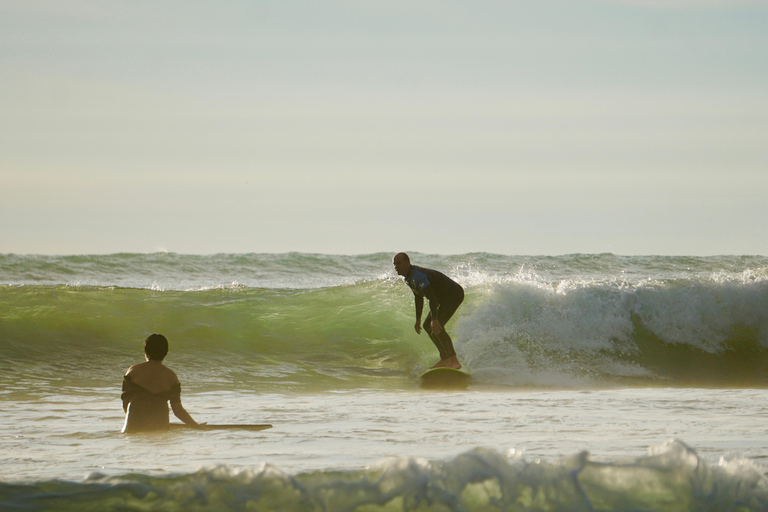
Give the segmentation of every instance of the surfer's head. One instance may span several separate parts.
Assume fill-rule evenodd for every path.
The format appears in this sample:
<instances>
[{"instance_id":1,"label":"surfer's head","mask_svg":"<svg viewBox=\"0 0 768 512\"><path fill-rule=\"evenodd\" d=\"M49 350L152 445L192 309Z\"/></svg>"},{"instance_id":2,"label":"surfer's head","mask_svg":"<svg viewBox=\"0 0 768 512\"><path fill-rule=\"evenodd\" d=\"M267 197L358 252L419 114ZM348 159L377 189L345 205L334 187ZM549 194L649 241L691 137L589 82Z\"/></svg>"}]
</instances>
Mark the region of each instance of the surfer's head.
<instances>
[{"instance_id":1,"label":"surfer's head","mask_svg":"<svg viewBox=\"0 0 768 512\"><path fill-rule=\"evenodd\" d=\"M162 361L168 352L168 341L162 334L151 334L144 342L144 350L148 360Z\"/></svg>"},{"instance_id":2,"label":"surfer's head","mask_svg":"<svg viewBox=\"0 0 768 512\"><path fill-rule=\"evenodd\" d=\"M407 276L410 268L410 261L409 256L405 253L402 252L395 255L393 259L393 264L397 274L401 276Z\"/></svg>"}]
</instances>

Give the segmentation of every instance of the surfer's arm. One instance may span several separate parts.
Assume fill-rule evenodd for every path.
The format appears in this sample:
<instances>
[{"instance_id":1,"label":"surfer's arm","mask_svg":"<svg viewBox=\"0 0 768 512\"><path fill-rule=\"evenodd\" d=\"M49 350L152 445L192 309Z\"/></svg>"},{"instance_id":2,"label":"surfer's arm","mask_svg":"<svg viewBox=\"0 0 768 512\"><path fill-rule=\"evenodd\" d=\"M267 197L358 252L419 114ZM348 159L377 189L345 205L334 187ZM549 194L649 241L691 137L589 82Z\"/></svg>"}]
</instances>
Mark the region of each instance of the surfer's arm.
<instances>
[{"instance_id":1,"label":"surfer's arm","mask_svg":"<svg viewBox=\"0 0 768 512\"><path fill-rule=\"evenodd\" d=\"M127 374L123 378L121 399L124 412L128 413L128 407L133 397L135 386L132 381L130 376Z\"/></svg>"},{"instance_id":2,"label":"surfer's arm","mask_svg":"<svg viewBox=\"0 0 768 512\"><path fill-rule=\"evenodd\" d=\"M415 308L416 317L415 328L416 331L419 335L421 331L421 318L423 310L424 300L423 296L414 294Z\"/></svg>"},{"instance_id":3,"label":"surfer's arm","mask_svg":"<svg viewBox=\"0 0 768 512\"><path fill-rule=\"evenodd\" d=\"M414 295L415 308L416 318L417 322L420 321L422 314L423 310L424 300L423 296L418 295Z\"/></svg>"},{"instance_id":4,"label":"surfer's arm","mask_svg":"<svg viewBox=\"0 0 768 512\"><path fill-rule=\"evenodd\" d=\"M173 412L176 417L184 423L193 427L198 427L200 426L189 414L182 405L180 401L178 402L171 402L171 407Z\"/></svg>"},{"instance_id":5,"label":"surfer's arm","mask_svg":"<svg viewBox=\"0 0 768 512\"><path fill-rule=\"evenodd\" d=\"M432 319L436 319L439 306L439 302L433 291L432 286L428 286L423 289L423 294L429 302L430 314L432 317Z\"/></svg>"},{"instance_id":6,"label":"surfer's arm","mask_svg":"<svg viewBox=\"0 0 768 512\"><path fill-rule=\"evenodd\" d=\"M176 383L169 392L170 396L168 398L174 415L184 423L195 428L200 426L189 414L182 405L181 400L181 387L177 377L173 374L174 378L176 378Z\"/></svg>"},{"instance_id":7,"label":"surfer's arm","mask_svg":"<svg viewBox=\"0 0 768 512\"><path fill-rule=\"evenodd\" d=\"M429 302L431 320L430 327L432 334L436 335L440 333L442 329L442 327L438 319L438 309L440 304L435 295L431 285L423 289L423 293Z\"/></svg>"}]
</instances>

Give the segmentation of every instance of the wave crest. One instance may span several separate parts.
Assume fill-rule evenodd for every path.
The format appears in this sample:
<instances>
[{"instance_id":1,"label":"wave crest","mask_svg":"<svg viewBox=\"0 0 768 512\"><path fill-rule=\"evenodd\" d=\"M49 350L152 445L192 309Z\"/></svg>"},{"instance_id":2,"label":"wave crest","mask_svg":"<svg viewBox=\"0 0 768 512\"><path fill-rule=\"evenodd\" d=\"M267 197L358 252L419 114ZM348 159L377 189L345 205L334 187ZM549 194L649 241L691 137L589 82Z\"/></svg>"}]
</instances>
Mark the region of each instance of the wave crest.
<instances>
[{"instance_id":1,"label":"wave crest","mask_svg":"<svg viewBox=\"0 0 768 512\"><path fill-rule=\"evenodd\" d=\"M521 511L666 510L672 502L680 510L740 510L756 512L768 509L768 480L756 465L745 459L724 460L714 466L702 460L695 451L678 440L650 448L648 455L631 461L600 462L591 460L585 451L556 462L526 461L520 457L503 455L497 451L479 448L442 463L407 457L386 460L360 471L323 471L291 475L269 465L255 468L212 467L192 474L161 477L134 474L120 477L105 477L95 473L81 483L56 481L20 485L0 484L0 496L5 505L21 509L33 506L61 510L150 509L222 510L280 510L289 511L366 510L441 511L448 510Z\"/></svg>"}]
</instances>

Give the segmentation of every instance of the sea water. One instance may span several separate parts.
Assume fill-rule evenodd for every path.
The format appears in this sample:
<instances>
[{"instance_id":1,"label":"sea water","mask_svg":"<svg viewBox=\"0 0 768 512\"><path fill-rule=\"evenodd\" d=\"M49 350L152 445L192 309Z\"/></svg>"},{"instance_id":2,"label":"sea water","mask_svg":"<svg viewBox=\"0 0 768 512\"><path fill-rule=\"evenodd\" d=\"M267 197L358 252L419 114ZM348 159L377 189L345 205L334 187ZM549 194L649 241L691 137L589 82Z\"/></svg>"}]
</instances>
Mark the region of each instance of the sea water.
<instances>
[{"instance_id":1,"label":"sea water","mask_svg":"<svg viewBox=\"0 0 768 512\"><path fill-rule=\"evenodd\" d=\"M413 263L443 271L464 286L467 299L447 326L461 360L474 379L466 390L422 390L417 375L436 360L437 352L426 336L415 334L412 292L392 270L390 254L347 256L302 254L186 255L160 253L95 256L0 256L0 510L500 510L767 511L768 502L768 257L622 257L608 254L531 257L473 254L449 256L412 254ZM142 340L155 331L168 336L171 350L165 362L181 377L183 403L196 420L212 423L272 423L267 431L180 431L123 435L120 384L125 369L142 359Z\"/></svg>"}]
</instances>

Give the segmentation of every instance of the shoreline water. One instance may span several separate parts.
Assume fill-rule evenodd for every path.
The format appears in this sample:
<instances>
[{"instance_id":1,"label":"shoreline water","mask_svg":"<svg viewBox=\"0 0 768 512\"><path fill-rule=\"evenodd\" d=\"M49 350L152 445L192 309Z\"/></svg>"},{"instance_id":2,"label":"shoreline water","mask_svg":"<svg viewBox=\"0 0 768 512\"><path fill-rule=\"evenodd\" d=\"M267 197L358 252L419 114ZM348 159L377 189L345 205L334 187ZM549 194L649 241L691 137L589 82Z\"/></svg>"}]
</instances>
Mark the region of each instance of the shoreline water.
<instances>
[{"instance_id":1,"label":"shoreline water","mask_svg":"<svg viewBox=\"0 0 768 512\"><path fill-rule=\"evenodd\" d=\"M466 510L508 510L512 503L523 503L531 490L552 489L547 495L552 510L588 510L586 503L600 503L606 493L618 496L622 505L713 499L753 504L737 510L761 511L768 502L768 468L764 465L768 452L764 422L768 390L628 389L593 391L424 392L371 390L288 395L221 392L191 394L184 400L196 415L217 422L251 422L268 419L275 427L266 432L208 431L180 431L127 435L118 433L122 418L117 401L106 389L88 399L50 397L46 400L6 405L0 440L6 449L0 465L17 476L0 482L0 503L4 506L42 506L48 509L115 510L127 507L190 505L189 510L210 510L223 493L247 498L244 502L224 500L216 510L251 510L244 505L269 507L281 502L291 505L280 510L344 510L321 505L354 501L383 510L402 510L397 499L414 499L426 492L454 492ZM658 495L637 489L641 482L652 482ZM573 497L582 490L588 499L574 509ZM438 506L422 495L424 510L444 510ZM349 484L370 489L363 498ZM382 504L382 487L391 490L396 489ZM518 510L539 510L534 502ZM706 510L722 510L714 500ZM510 487L502 500L499 488ZM709 489L707 499L696 493ZM144 490L136 496L135 485Z\"/></svg>"},{"instance_id":2,"label":"shoreline water","mask_svg":"<svg viewBox=\"0 0 768 512\"><path fill-rule=\"evenodd\" d=\"M648 447L675 440L686 443L711 464L721 457L744 457L759 462L768 456L768 446L763 419L768 411L768 390L726 390L663 388L649 389L501 391L475 390L464 391L428 391L356 390L285 394L220 391L188 394L184 401L194 415L212 423L272 423L273 429L261 432L215 431L179 431L128 435L119 433L123 421L118 389L84 391L79 395L50 395L29 401L3 399L6 413L1 423L6 450L3 467L17 467L13 474L26 480L40 478L77 478L94 471L117 476L122 471L149 471L162 461L162 472L190 472L208 464L207 453L200 455L198 443L226 441L232 444L219 455L233 465L257 465L265 461L289 472L360 469L387 457L412 456L439 461L481 447L503 451L515 450L529 458L555 461L586 450L599 460L616 461L642 456ZM142 451L146 466L128 466L130 451L147 441L152 447ZM83 461L76 472L55 455L67 452L70 462ZM23 470L25 455L36 453L37 462ZM109 454L113 449L124 450L117 465ZM84 453L90 439L103 449ZM196 448L173 455L178 446Z\"/></svg>"}]
</instances>

